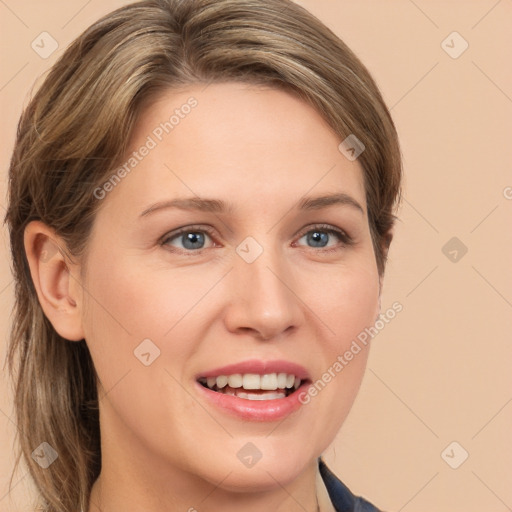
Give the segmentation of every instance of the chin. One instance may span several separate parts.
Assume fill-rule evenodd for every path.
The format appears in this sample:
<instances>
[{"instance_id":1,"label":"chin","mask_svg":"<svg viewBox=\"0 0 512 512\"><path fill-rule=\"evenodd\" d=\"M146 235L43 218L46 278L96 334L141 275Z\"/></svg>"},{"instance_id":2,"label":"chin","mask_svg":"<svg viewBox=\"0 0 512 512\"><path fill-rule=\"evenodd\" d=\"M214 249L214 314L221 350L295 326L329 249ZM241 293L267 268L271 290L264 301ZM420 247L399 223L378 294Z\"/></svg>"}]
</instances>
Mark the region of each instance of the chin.
<instances>
[{"instance_id":1,"label":"chin","mask_svg":"<svg viewBox=\"0 0 512 512\"><path fill-rule=\"evenodd\" d=\"M303 450L298 446L284 450L271 444L260 442L256 438L253 444L250 440L239 444L243 448L237 448L234 459L225 455L232 451L229 447L221 454L212 456L211 464L207 461L203 461L209 468L208 475L204 474L205 465L201 468L204 478L213 484L218 485L222 481L221 487L226 491L243 493L254 492L262 492L273 489L277 486L286 486L295 480L316 457L309 455L309 450Z\"/></svg>"},{"instance_id":2,"label":"chin","mask_svg":"<svg viewBox=\"0 0 512 512\"><path fill-rule=\"evenodd\" d=\"M297 468L286 467L286 471L277 470L274 464L263 467L258 467L258 465L250 469L239 469L233 470L225 480L220 485L224 490L235 493L243 493L262 492L269 491L276 488L276 486L287 486L297 478L300 473ZM211 482L218 486L218 474L217 479Z\"/></svg>"}]
</instances>

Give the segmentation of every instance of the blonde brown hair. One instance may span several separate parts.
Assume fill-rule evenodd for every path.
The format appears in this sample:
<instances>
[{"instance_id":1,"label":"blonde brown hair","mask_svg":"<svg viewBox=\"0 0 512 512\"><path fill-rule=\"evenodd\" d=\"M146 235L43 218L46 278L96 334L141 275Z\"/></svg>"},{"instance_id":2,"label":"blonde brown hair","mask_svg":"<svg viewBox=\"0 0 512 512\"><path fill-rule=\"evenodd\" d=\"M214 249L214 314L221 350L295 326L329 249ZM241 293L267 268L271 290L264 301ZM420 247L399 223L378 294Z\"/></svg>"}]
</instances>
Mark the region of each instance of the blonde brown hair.
<instances>
[{"instance_id":1,"label":"blonde brown hair","mask_svg":"<svg viewBox=\"0 0 512 512\"><path fill-rule=\"evenodd\" d=\"M60 337L42 312L31 277L23 243L24 228L36 218L53 228L64 240L69 257L85 260L88 236L100 203L93 192L107 180L126 152L132 129L145 103L162 91L198 83L238 81L285 88L313 106L342 139L353 133L366 147L358 159L363 168L369 221L379 274L384 272L390 230L396 217L392 214L400 199L401 159L396 129L376 85L366 68L343 42L314 16L289 0L146 0L123 7L97 21L74 41L57 62L21 116L9 172L9 203L6 219L9 228L15 283L15 302L8 361L15 384L15 406L19 431L20 455L28 465L47 512L75 512L88 507L89 493L101 467L100 432L95 370L85 341L71 342ZM30 456L39 443L46 442L58 452L58 459L44 470Z\"/></svg>"}]
</instances>

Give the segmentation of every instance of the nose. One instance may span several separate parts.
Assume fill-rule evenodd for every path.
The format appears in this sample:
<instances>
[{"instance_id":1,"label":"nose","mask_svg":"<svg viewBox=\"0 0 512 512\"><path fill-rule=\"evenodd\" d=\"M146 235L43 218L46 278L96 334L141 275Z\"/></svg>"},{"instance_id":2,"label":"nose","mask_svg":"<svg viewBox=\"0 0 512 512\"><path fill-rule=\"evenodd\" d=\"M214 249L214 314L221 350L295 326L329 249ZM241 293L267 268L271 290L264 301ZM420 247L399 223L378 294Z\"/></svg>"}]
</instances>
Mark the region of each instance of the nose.
<instances>
[{"instance_id":1,"label":"nose","mask_svg":"<svg viewBox=\"0 0 512 512\"><path fill-rule=\"evenodd\" d=\"M284 255L264 247L263 253L254 261L249 263L235 253L234 270L230 273L231 299L225 315L225 325L230 332L237 333L248 333L259 340L273 340L290 333L298 328L303 320L301 301L299 297L298 284L294 280L289 261L285 261Z\"/></svg>"}]
</instances>

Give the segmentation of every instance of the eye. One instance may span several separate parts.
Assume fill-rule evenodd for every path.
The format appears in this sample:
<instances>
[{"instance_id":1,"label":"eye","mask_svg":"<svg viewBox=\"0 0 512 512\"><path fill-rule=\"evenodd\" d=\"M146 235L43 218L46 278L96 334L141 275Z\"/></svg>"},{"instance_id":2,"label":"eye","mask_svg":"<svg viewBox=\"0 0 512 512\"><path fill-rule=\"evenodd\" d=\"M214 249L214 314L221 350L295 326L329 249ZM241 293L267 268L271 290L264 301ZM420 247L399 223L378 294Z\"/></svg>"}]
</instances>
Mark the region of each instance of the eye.
<instances>
[{"instance_id":1,"label":"eye","mask_svg":"<svg viewBox=\"0 0 512 512\"><path fill-rule=\"evenodd\" d=\"M307 243L312 243L309 247L322 249L326 248L326 251L330 251L337 250L343 247L353 245L353 240L348 234L341 230L328 225L318 225L311 228L302 235L299 241L305 238ZM330 246L328 245L333 237L333 236L338 239L338 243Z\"/></svg>"},{"instance_id":2,"label":"eye","mask_svg":"<svg viewBox=\"0 0 512 512\"><path fill-rule=\"evenodd\" d=\"M207 238L212 239L214 235L212 229L204 226L187 226L164 236L159 244L177 252L194 252L198 253L207 248L205 245ZM323 252L335 251L354 244L353 240L347 233L342 230L329 225L317 225L302 233L298 241L305 239L309 247L324 250ZM330 244L333 238L337 239L338 243Z\"/></svg>"},{"instance_id":3,"label":"eye","mask_svg":"<svg viewBox=\"0 0 512 512\"><path fill-rule=\"evenodd\" d=\"M199 252L204 249L206 238L211 238L213 235L212 230L203 227L200 229L193 226L188 226L165 236L160 243L162 246L168 246L185 251Z\"/></svg>"}]
</instances>

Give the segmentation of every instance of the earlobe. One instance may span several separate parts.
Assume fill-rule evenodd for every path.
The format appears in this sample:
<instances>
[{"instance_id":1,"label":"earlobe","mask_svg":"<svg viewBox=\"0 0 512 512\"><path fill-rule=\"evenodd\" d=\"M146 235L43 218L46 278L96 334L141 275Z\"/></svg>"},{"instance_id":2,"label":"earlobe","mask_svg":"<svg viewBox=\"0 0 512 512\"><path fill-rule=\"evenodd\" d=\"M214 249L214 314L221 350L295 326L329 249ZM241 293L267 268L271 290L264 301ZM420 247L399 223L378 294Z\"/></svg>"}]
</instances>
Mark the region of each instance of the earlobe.
<instances>
[{"instance_id":1,"label":"earlobe","mask_svg":"<svg viewBox=\"0 0 512 512\"><path fill-rule=\"evenodd\" d=\"M383 237L382 242L382 248L384 256L384 260L386 261L388 256L390 246L394 236L394 229L392 226Z\"/></svg>"},{"instance_id":2,"label":"earlobe","mask_svg":"<svg viewBox=\"0 0 512 512\"><path fill-rule=\"evenodd\" d=\"M381 298L382 286L383 276L379 276L379 285L378 300L378 304L377 313L375 318L375 322L379 319L381 311Z\"/></svg>"},{"instance_id":3,"label":"earlobe","mask_svg":"<svg viewBox=\"0 0 512 512\"><path fill-rule=\"evenodd\" d=\"M394 231L392 227L387 233L383 236L381 245L384 263L385 265L387 260L390 245L394 235ZM384 273L379 276L379 283L378 304L378 308L375 322L379 319L381 311L381 301L382 289L383 285Z\"/></svg>"},{"instance_id":4,"label":"earlobe","mask_svg":"<svg viewBox=\"0 0 512 512\"><path fill-rule=\"evenodd\" d=\"M24 244L31 275L38 297L39 302L46 316L60 336L71 341L81 341L84 337L81 315L81 305L76 278L77 272L65 254L65 245L60 237L49 227L40 221L32 221L26 226L24 234Z\"/></svg>"}]
</instances>

